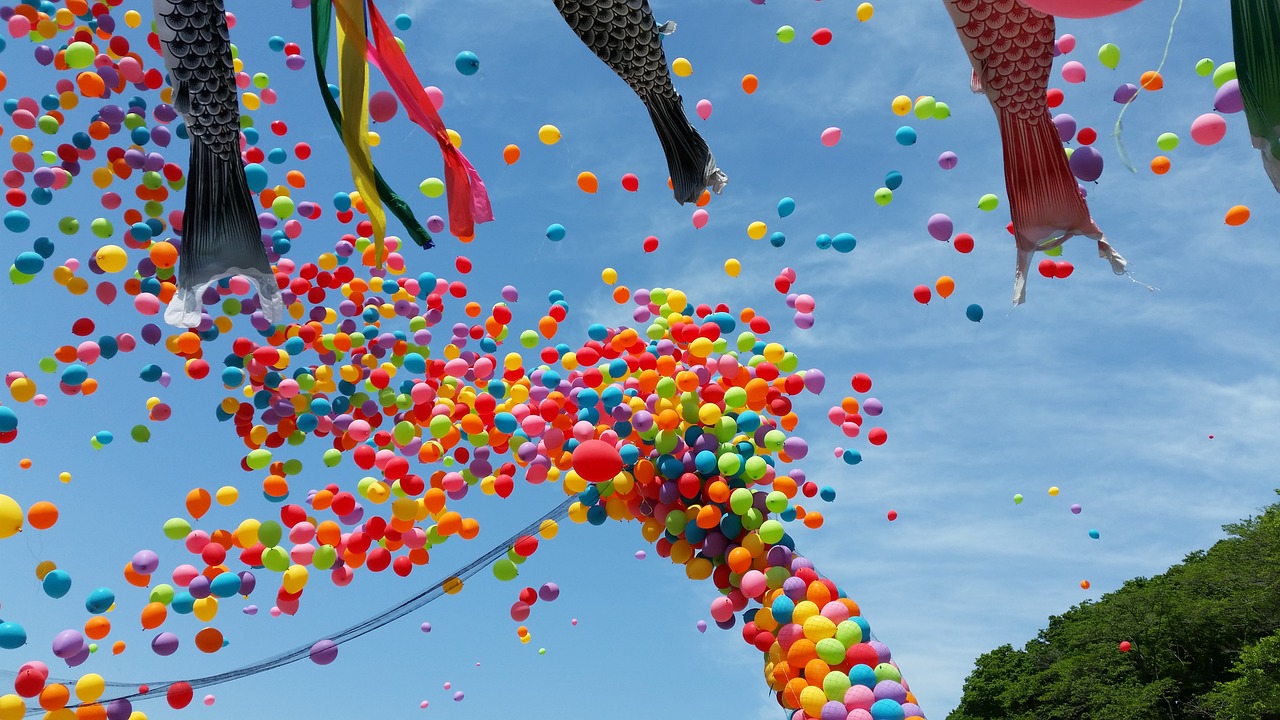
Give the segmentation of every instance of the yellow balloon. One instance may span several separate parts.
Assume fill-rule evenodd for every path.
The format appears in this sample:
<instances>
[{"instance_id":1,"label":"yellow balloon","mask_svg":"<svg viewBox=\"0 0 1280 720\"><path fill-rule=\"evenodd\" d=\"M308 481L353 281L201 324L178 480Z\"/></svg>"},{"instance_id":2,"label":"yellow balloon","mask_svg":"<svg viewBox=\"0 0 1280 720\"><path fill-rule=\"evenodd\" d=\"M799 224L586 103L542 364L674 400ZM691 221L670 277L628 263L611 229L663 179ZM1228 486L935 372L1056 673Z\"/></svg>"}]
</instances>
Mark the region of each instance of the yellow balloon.
<instances>
[{"instance_id":1,"label":"yellow balloon","mask_svg":"<svg viewBox=\"0 0 1280 720\"><path fill-rule=\"evenodd\" d=\"M29 378L21 377L14 380L10 387L11 394L15 401L20 402L30 402L34 397L37 390L35 382Z\"/></svg>"},{"instance_id":2,"label":"yellow balloon","mask_svg":"<svg viewBox=\"0 0 1280 720\"><path fill-rule=\"evenodd\" d=\"M218 504L224 506L229 506L235 503L238 498L238 489L231 486L225 486L220 488L216 491L215 498Z\"/></svg>"},{"instance_id":3,"label":"yellow balloon","mask_svg":"<svg viewBox=\"0 0 1280 720\"><path fill-rule=\"evenodd\" d=\"M7 694L0 697L0 720L20 720L24 717L26 710L25 701L19 696L15 694Z\"/></svg>"},{"instance_id":4,"label":"yellow balloon","mask_svg":"<svg viewBox=\"0 0 1280 720\"><path fill-rule=\"evenodd\" d=\"M128 263L128 257L124 249L116 245L104 245L96 252L96 260L98 265L104 272L111 273L117 273L123 271Z\"/></svg>"},{"instance_id":5,"label":"yellow balloon","mask_svg":"<svg viewBox=\"0 0 1280 720\"><path fill-rule=\"evenodd\" d=\"M895 115L903 116L910 112L913 106L912 100L908 97L904 95L898 95L892 102L891 106Z\"/></svg>"},{"instance_id":6,"label":"yellow balloon","mask_svg":"<svg viewBox=\"0 0 1280 720\"><path fill-rule=\"evenodd\" d=\"M561 132L556 126L548 124L542 126L538 131L538 136L541 142L547 145L555 145L561 138Z\"/></svg>"},{"instance_id":7,"label":"yellow balloon","mask_svg":"<svg viewBox=\"0 0 1280 720\"><path fill-rule=\"evenodd\" d=\"M767 225L761 221L755 221L749 224L747 231L748 237L754 240L759 240L763 238L767 231Z\"/></svg>"},{"instance_id":8,"label":"yellow balloon","mask_svg":"<svg viewBox=\"0 0 1280 720\"><path fill-rule=\"evenodd\" d=\"M23 516L22 508L9 496L0 494L0 539L6 538L16 534L22 530Z\"/></svg>"},{"instance_id":9,"label":"yellow balloon","mask_svg":"<svg viewBox=\"0 0 1280 720\"><path fill-rule=\"evenodd\" d=\"M741 266L739 261L734 258L730 258L725 261L724 266L725 272L731 277L737 278L741 271Z\"/></svg>"},{"instance_id":10,"label":"yellow balloon","mask_svg":"<svg viewBox=\"0 0 1280 720\"><path fill-rule=\"evenodd\" d=\"M613 268L606 268L601 272L602 281L611 286L617 282L617 271Z\"/></svg>"},{"instance_id":11,"label":"yellow balloon","mask_svg":"<svg viewBox=\"0 0 1280 720\"><path fill-rule=\"evenodd\" d=\"M200 620L204 622L210 622L216 617L218 610L218 603L216 598L211 596L194 600L193 609L193 614Z\"/></svg>"},{"instance_id":12,"label":"yellow balloon","mask_svg":"<svg viewBox=\"0 0 1280 720\"><path fill-rule=\"evenodd\" d=\"M1054 487L1049 488L1048 493L1051 497L1055 497L1059 495L1060 489L1056 486L1052 486Z\"/></svg>"},{"instance_id":13,"label":"yellow balloon","mask_svg":"<svg viewBox=\"0 0 1280 720\"><path fill-rule=\"evenodd\" d=\"M672 64L672 70L678 77L687 77L692 74L692 66L689 60L680 56L674 60Z\"/></svg>"},{"instance_id":14,"label":"yellow balloon","mask_svg":"<svg viewBox=\"0 0 1280 720\"><path fill-rule=\"evenodd\" d=\"M136 28L140 26L142 20L140 13L135 10L130 10L125 13L124 17L126 25L130 28Z\"/></svg>"},{"instance_id":15,"label":"yellow balloon","mask_svg":"<svg viewBox=\"0 0 1280 720\"><path fill-rule=\"evenodd\" d=\"M865 22L871 19L874 13L874 8L872 4L864 2L858 6L856 13L857 19L861 22Z\"/></svg>"},{"instance_id":16,"label":"yellow balloon","mask_svg":"<svg viewBox=\"0 0 1280 720\"><path fill-rule=\"evenodd\" d=\"M83 702L88 703L96 701L102 694L105 688L104 679L99 675L95 673L90 673L81 677L77 682L74 689L77 698Z\"/></svg>"},{"instance_id":17,"label":"yellow balloon","mask_svg":"<svg viewBox=\"0 0 1280 720\"><path fill-rule=\"evenodd\" d=\"M461 149L462 145L462 139L459 133L452 129L447 129L446 132L451 143L456 149Z\"/></svg>"},{"instance_id":18,"label":"yellow balloon","mask_svg":"<svg viewBox=\"0 0 1280 720\"><path fill-rule=\"evenodd\" d=\"M309 577L308 569L304 566L298 565L292 565L284 572L282 580L282 585L286 592L293 594L300 592L307 584Z\"/></svg>"}]
</instances>

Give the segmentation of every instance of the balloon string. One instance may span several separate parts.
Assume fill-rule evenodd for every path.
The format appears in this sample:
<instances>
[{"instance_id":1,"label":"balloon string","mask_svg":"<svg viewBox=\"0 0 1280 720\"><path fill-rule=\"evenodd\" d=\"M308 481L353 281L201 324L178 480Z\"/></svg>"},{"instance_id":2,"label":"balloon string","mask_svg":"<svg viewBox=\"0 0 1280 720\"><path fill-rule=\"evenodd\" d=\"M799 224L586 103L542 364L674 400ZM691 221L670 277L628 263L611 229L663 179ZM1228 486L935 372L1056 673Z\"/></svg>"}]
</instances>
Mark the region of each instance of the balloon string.
<instances>
[{"instance_id":1,"label":"balloon string","mask_svg":"<svg viewBox=\"0 0 1280 720\"><path fill-rule=\"evenodd\" d=\"M312 642L255 663L224 672L184 681L171 680L150 682L106 682L103 686L114 688L133 688L133 692L94 702L103 706L115 700L139 701L165 697L169 688L183 681L193 691L279 668L309 657L312 646L321 640L330 640L336 645L341 645L387 625L406 616L448 593L447 588L469 578L507 552L519 538L538 532L545 521L566 519L571 505L579 500L578 495L569 497L547 512L483 554L421 592L388 609L361 622ZM56 682L71 686L75 684L74 680L48 677L47 682ZM42 708L32 708L24 714L28 717L46 714ZM65 706L73 710L89 703L81 703ZM144 694L138 688L142 685L149 685L148 692ZM0 671L5 675L16 675L9 671Z\"/></svg>"},{"instance_id":2,"label":"balloon string","mask_svg":"<svg viewBox=\"0 0 1280 720\"><path fill-rule=\"evenodd\" d=\"M1120 157L1126 168L1136 174L1137 170L1131 163L1121 137L1123 116L1129 107L1138 97L1136 92L1133 97L1126 101L1116 121L1113 134ZM1183 9L1184 0L1178 0L1178 4L1171 22L1162 58L1155 72L1160 74L1168 58L1176 24Z\"/></svg>"}]
</instances>

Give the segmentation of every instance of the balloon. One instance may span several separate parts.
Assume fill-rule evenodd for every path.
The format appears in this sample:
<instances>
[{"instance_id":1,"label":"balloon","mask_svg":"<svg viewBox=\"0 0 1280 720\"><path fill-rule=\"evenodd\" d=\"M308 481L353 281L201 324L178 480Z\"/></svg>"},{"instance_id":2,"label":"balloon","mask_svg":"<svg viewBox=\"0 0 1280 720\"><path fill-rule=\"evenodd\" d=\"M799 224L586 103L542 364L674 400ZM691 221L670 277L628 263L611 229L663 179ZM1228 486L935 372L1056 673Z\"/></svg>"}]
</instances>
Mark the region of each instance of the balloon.
<instances>
[{"instance_id":1,"label":"balloon","mask_svg":"<svg viewBox=\"0 0 1280 720\"><path fill-rule=\"evenodd\" d=\"M1099 61L1106 67L1110 69L1114 69L1118 66L1121 56L1120 49L1114 43L1106 43L1099 48L1098 53Z\"/></svg>"},{"instance_id":2,"label":"balloon","mask_svg":"<svg viewBox=\"0 0 1280 720\"><path fill-rule=\"evenodd\" d=\"M1191 124L1191 135L1194 141L1201 145L1207 146L1216 144L1223 139L1227 130L1227 124L1224 118L1214 113L1205 113L1196 118Z\"/></svg>"},{"instance_id":3,"label":"balloon","mask_svg":"<svg viewBox=\"0 0 1280 720\"><path fill-rule=\"evenodd\" d=\"M971 321L977 323L981 321L984 315L983 308L977 304L970 304L966 309L966 317Z\"/></svg>"},{"instance_id":4,"label":"balloon","mask_svg":"<svg viewBox=\"0 0 1280 720\"><path fill-rule=\"evenodd\" d=\"M895 133L895 138L899 145L908 146L915 144L918 137L917 132L911 126L901 126Z\"/></svg>"},{"instance_id":5,"label":"balloon","mask_svg":"<svg viewBox=\"0 0 1280 720\"><path fill-rule=\"evenodd\" d=\"M327 665L336 660L338 652L338 645L331 640L325 639L317 642L312 646L309 652L310 659L317 665Z\"/></svg>"},{"instance_id":6,"label":"balloon","mask_svg":"<svg viewBox=\"0 0 1280 720\"><path fill-rule=\"evenodd\" d=\"M514 144L508 144L503 151L503 156L504 162L509 165L515 164L520 157L521 152L519 147Z\"/></svg>"},{"instance_id":7,"label":"balloon","mask_svg":"<svg viewBox=\"0 0 1280 720\"><path fill-rule=\"evenodd\" d=\"M1092 182L1097 180L1102 173L1104 162L1101 153L1090 146L1083 146L1076 149L1071 155L1069 162L1070 169L1075 177L1084 182Z\"/></svg>"},{"instance_id":8,"label":"balloon","mask_svg":"<svg viewBox=\"0 0 1280 720\"><path fill-rule=\"evenodd\" d=\"M564 239L566 235L566 230L562 224L554 223L547 228L546 237L553 242L558 242Z\"/></svg>"},{"instance_id":9,"label":"balloon","mask_svg":"<svg viewBox=\"0 0 1280 720\"><path fill-rule=\"evenodd\" d=\"M541 142L547 145L554 145L560 140L561 136L560 130L555 125L542 125L538 132L538 136Z\"/></svg>"},{"instance_id":10,"label":"balloon","mask_svg":"<svg viewBox=\"0 0 1280 720\"><path fill-rule=\"evenodd\" d=\"M913 292L914 297L919 304L928 304L932 297L932 292L926 285L917 285Z\"/></svg>"},{"instance_id":11,"label":"balloon","mask_svg":"<svg viewBox=\"0 0 1280 720\"><path fill-rule=\"evenodd\" d=\"M1077 61L1069 61L1062 66L1061 73L1063 80L1069 83L1076 84L1084 82L1086 78L1086 70L1083 64Z\"/></svg>"},{"instance_id":12,"label":"balloon","mask_svg":"<svg viewBox=\"0 0 1280 720\"><path fill-rule=\"evenodd\" d=\"M1248 207L1241 205L1237 205L1229 209L1225 218L1225 223L1230 226L1237 226L1242 225L1248 221L1250 217L1250 211Z\"/></svg>"},{"instance_id":13,"label":"balloon","mask_svg":"<svg viewBox=\"0 0 1280 720\"><path fill-rule=\"evenodd\" d=\"M1131 643L1128 641L1123 641L1119 643L1119 648L1120 652L1125 653L1129 652L1131 649Z\"/></svg>"},{"instance_id":14,"label":"balloon","mask_svg":"<svg viewBox=\"0 0 1280 720\"><path fill-rule=\"evenodd\" d=\"M827 127L821 134L820 140L823 145L827 147L832 147L839 143L842 133L841 129L837 127Z\"/></svg>"},{"instance_id":15,"label":"balloon","mask_svg":"<svg viewBox=\"0 0 1280 720\"><path fill-rule=\"evenodd\" d=\"M0 622L0 648L11 650L16 649L26 644L27 636L25 629L19 624L12 622Z\"/></svg>"},{"instance_id":16,"label":"balloon","mask_svg":"<svg viewBox=\"0 0 1280 720\"><path fill-rule=\"evenodd\" d=\"M578 175L577 180L577 185L583 192L590 193L595 193L598 189L598 179L593 173L585 171Z\"/></svg>"},{"instance_id":17,"label":"balloon","mask_svg":"<svg viewBox=\"0 0 1280 720\"><path fill-rule=\"evenodd\" d=\"M468 51L462 51L455 57L455 66L459 73L467 76L474 75L479 69L480 64L477 56L474 52Z\"/></svg>"},{"instance_id":18,"label":"balloon","mask_svg":"<svg viewBox=\"0 0 1280 720\"><path fill-rule=\"evenodd\" d=\"M1096 18L1118 13L1136 6L1142 0L1019 0L1022 4L1046 14L1069 18Z\"/></svg>"},{"instance_id":19,"label":"balloon","mask_svg":"<svg viewBox=\"0 0 1280 720\"><path fill-rule=\"evenodd\" d=\"M942 276L936 281L935 286L937 292L939 296L945 299L950 297L954 291L955 287L955 283L954 279L948 276Z\"/></svg>"},{"instance_id":20,"label":"balloon","mask_svg":"<svg viewBox=\"0 0 1280 720\"><path fill-rule=\"evenodd\" d=\"M711 102L706 99L700 99L696 105L695 108L697 115L703 120L707 120L711 116L713 108Z\"/></svg>"},{"instance_id":21,"label":"balloon","mask_svg":"<svg viewBox=\"0 0 1280 720\"><path fill-rule=\"evenodd\" d=\"M370 96L369 101L369 108L370 118L376 122L386 122L392 119L397 113L399 106L395 95L388 91L379 91Z\"/></svg>"},{"instance_id":22,"label":"balloon","mask_svg":"<svg viewBox=\"0 0 1280 720\"><path fill-rule=\"evenodd\" d=\"M572 469L581 477L591 483L597 483L611 480L623 470L624 463L618 450L612 444L599 440L592 439L583 442L574 449L572 456Z\"/></svg>"},{"instance_id":23,"label":"balloon","mask_svg":"<svg viewBox=\"0 0 1280 720\"><path fill-rule=\"evenodd\" d=\"M950 217L944 214L939 213L930 217L927 223L927 229L930 236L937 240L944 242L950 240L953 230L953 223Z\"/></svg>"},{"instance_id":24,"label":"balloon","mask_svg":"<svg viewBox=\"0 0 1280 720\"><path fill-rule=\"evenodd\" d=\"M673 73L679 77L687 77L692 74L693 71L692 66L689 60L682 57L678 57L672 62L671 67Z\"/></svg>"},{"instance_id":25,"label":"balloon","mask_svg":"<svg viewBox=\"0 0 1280 720\"><path fill-rule=\"evenodd\" d=\"M856 16L860 22L866 22L871 19L874 13L874 8L872 4L867 2L863 2L856 8Z\"/></svg>"},{"instance_id":26,"label":"balloon","mask_svg":"<svg viewBox=\"0 0 1280 720\"><path fill-rule=\"evenodd\" d=\"M954 169L958 163L958 158L957 154L951 151L945 151L940 154L937 161L940 168L947 170ZM896 189L891 186L891 189Z\"/></svg>"},{"instance_id":27,"label":"balloon","mask_svg":"<svg viewBox=\"0 0 1280 720\"><path fill-rule=\"evenodd\" d=\"M793 41L796 33L794 27L787 25L783 25L778 28L775 34L779 41L783 43L789 43Z\"/></svg>"},{"instance_id":28,"label":"balloon","mask_svg":"<svg viewBox=\"0 0 1280 720\"><path fill-rule=\"evenodd\" d=\"M1225 82L1216 92L1213 104L1215 111L1228 114L1238 113L1244 111L1244 104L1238 80L1234 78Z\"/></svg>"},{"instance_id":29,"label":"balloon","mask_svg":"<svg viewBox=\"0 0 1280 720\"><path fill-rule=\"evenodd\" d=\"M27 512L27 519L31 526L38 530L46 530L52 527L57 521L59 517L59 512L57 507L53 503L43 501L32 504ZM4 520L0 520L1 526Z\"/></svg>"},{"instance_id":30,"label":"balloon","mask_svg":"<svg viewBox=\"0 0 1280 720\"><path fill-rule=\"evenodd\" d=\"M70 575L64 571L60 570L54 570L45 575L42 582L42 587L45 593L50 597L56 599L63 597L70 591L72 583Z\"/></svg>"}]
</instances>

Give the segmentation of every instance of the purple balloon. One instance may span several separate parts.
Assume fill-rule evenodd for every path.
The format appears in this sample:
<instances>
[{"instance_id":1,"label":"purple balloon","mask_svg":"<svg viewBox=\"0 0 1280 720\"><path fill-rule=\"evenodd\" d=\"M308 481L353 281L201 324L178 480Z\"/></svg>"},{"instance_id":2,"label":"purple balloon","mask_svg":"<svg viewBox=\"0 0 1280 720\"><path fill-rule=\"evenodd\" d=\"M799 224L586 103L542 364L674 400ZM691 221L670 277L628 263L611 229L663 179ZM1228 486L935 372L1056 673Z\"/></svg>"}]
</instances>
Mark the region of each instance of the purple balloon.
<instances>
[{"instance_id":1,"label":"purple balloon","mask_svg":"<svg viewBox=\"0 0 1280 720\"><path fill-rule=\"evenodd\" d=\"M809 449L806 441L796 436L792 436L785 439L783 444L784 450L793 460L799 460L804 458L807 454Z\"/></svg>"},{"instance_id":2,"label":"purple balloon","mask_svg":"<svg viewBox=\"0 0 1280 720\"><path fill-rule=\"evenodd\" d=\"M697 631L701 633L705 633L707 629L707 623L703 620L699 620L696 624Z\"/></svg>"},{"instance_id":3,"label":"purple balloon","mask_svg":"<svg viewBox=\"0 0 1280 720\"><path fill-rule=\"evenodd\" d=\"M177 651L179 644L179 638L174 634L170 632L163 632L154 637L151 643L152 650L158 655L163 656L169 656Z\"/></svg>"},{"instance_id":4,"label":"purple balloon","mask_svg":"<svg viewBox=\"0 0 1280 720\"><path fill-rule=\"evenodd\" d=\"M884 680L877 683L874 688L874 694L877 700L889 699L901 703L906 701L906 690L899 682L891 680Z\"/></svg>"},{"instance_id":5,"label":"purple balloon","mask_svg":"<svg viewBox=\"0 0 1280 720\"><path fill-rule=\"evenodd\" d=\"M1076 178L1084 182L1091 182L1097 180L1102 173L1104 164L1102 155L1097 150L1090 146L1083 146L1075 150L1070 157L1069 166Z\"/></svg>"},{"instance_id":6,"label":"purple balloon","mask_svg":"<svg viewBox=\"0 0 1280 720\"><path fill-rule=\"evenodd\" d=\"M807 586L803 579L796 577L790 577L785 580L782 587L785 596L794 601L804 600L806 594Z\"/></svg>"},{"instance_id":7,"label":"purple balloon","mask_svg":"<svg viewBox=\"0 0 1280 720\"><path fill-rule=\"evenodd\" d=\"M64 630L55 637L52 643L52 650L55 656L65 660L73 657L85 648L85 641L83 635L79 632L75 630Z\"/></svg>"},{"instance_id":8,"label":"purple balloon","mask_svg":"<svg viewBox=\"0 0 1280 720\"><path fill-rule=\"evenodd\" d=\"M338 652L338 645L331 640L325 639L317 642L311 647L309 654L310 658L315 664L322 665L327 665L336 660Z\"/></svg>"},{"instance_id":9,"label":"purple balloon","mask_svg":"<svg viewBox=\"0 0 1280 720\"><path fill-rule=\"evenodd\" d=\"M876 640L872 640L868 642L869 646L876 651L881 663L888 663L892 660L890 649L882 643Z\"/></svg>"},{"instance_id":10,"label":"purple balloon","mask_svg":"<svg viewBox=\"0 0 1280 720\"><path fill-rule=\"evenodd\" d=\"M824 389L826 380L825 375L819 369L811 369L805 372L804 381L805 389L814 394L820 394Z\"/></svg>"},{"instance_id":11,"label":"purple balloon","mask_svg":"<svg viewBox=\"0 0 1280 720\"><path fill-rule=\"evenodd\" d=\"M1243 100L1238 80L1233 78L1225 83L1217 90L1214 100L1214 109L1219 112L1227 114L1240 113L1244 108Z\"/></svg>"},{"instance_id":12,"label":"purple balloon","mask_svg":"<svg viewBox=\"0 0 1280 720\"><path fill-rule=\"evenodd\" d=\"M84 663L90 657L90 650L87 643L80 651L73 656L65 660L68 667L76 667Z\"/></svg>"},{"instance_id":13,"label":"purple balloon","mask_svg":"<svg viewBox=\"0 0 1280 720\"><path fill-rule=\"evenodd\" d=\"M1064 114L1055 115L1052 119L1062 142L1070 142L1075 135L1077 128L1077 123L1073 116L1064 113Z\"/></svg>"},{"instance_id":14,"label":"purple balloon","mask_svg":"<svg viewBox=\"0 0 1280 720\"><path fill-rule=\"evenodd\" d=\"M937 161L940 168L946 170L950 170L956 167L958 163L958 156L953 151L945 151L940 154Z\"/></svg>"},{"instance_id":15,"label":"purple balloon","mask_svg":"<svg viewBox=\"0 0 1280 720\"><path fill-rule=\"evenodd\" d=\"M252 616L256 615L258 611L258 607L255 605L249 605L242 609L242 613L246 615Z\"/></svg>"},{"instance_id":16,"label":"purple balloon","mask_svg":"<svg viewBox=\"0 0 1280 720\"><path fill-rule=\"evenodd\" d=\"M1113 95L1113 100L1118 103L1125 104L1133 100L1138 95L1138 87L1131 83L1126 83L1117 87Z\"/></svg>"},{"instance_id":17,"label":"purple balloon","mask_svg":"<svg viewBox=\"0 0 1280 720\"><path fill-rule=\"evenodd\" d=\"M132 706L129 700L122 698L110 701L107 706L106 713L108 720L127 720L132 714Z\"/></svg>"},{"instance_id":18,"label":"purple balloon","mask_svg":"<svg viewBox=\"0 0 1280 720\"><path fill-rule=\"evenodd\" d=\"M951 218L944 214L938 213L930 217L927 223L927 229L930 236L939 241L947 241L951 238L954 228L953 222Z\"/></svg>"},{"instance_id":19,"label":"purple balloon","mask_svg":"<svg viewBox=\"0 0 1280 720\"><path fill-rule=\"evenodd\" d=\"M848 714L842 702L829 701L824 704L821 713L821 720L846 720Z\"/></svg>"},{"instance_id":20,"label":"purple balloon","mask_svg":"<svg viewBox=\"0 0 1280 720\"><path fill-rule=\"evenodd\" d=\"M256 578L251 571L243 571L239 573L241 583L239 594L246 596L251 594L256 587Z\"/></svg>"},{"instance_id":21,"label":"purple balloon","mask_svg":"<svg viewBox=\"0 0 1280 720\"><path fill-rule=\"evenodd\" d=\"M158 556L154 551L148 550L139 550L132 558L131 563L133 570L141 575L150 575L158 568L159 560Z\"/></svg>"},{"instance_id":22,"label":"purple balloon","mask_svg":"<svg viewBox=\"0 0 1280 720\"><path fill-rule=\"evenodd\" d=\"M883 403L876 398L867 398L862 407L863 412L868 416L879 416L883 411Z\"/></svg>"},{"instance_id":23,"label":"purple balloon","mask_svg":"<svg viewBox=\"0 0 1280 720\"><path fill-rule=\"evenodd\" d=\"M208 597L211 593L211 581L206 577L199 575L191 580L187 589L194 599L202 599Z\"/></svg>"}]
</instances>

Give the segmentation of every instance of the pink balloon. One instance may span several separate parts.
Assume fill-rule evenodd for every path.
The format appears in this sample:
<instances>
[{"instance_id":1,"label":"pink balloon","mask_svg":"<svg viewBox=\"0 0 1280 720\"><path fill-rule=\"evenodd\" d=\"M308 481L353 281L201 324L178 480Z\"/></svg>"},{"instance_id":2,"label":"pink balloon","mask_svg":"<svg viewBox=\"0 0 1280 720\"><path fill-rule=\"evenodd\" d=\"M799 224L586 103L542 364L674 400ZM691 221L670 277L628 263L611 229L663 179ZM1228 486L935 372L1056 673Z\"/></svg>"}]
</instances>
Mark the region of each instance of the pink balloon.
<instances>
[{"instance_id":1,"label":"pink balloon","mask_svg":"<svg viewBox=\"0 0 1280 720\"><path fill-rule=\"evenodd\" d=\"M706 99L700 99L696 105L696 111L699 117L703 120L708 120L712 113L712 105L710 101Z\"/></svg>"},{"instance_id":2,"label":"pink balloon","mask_svg":"<svg viewBox=\"0 0 1280 720\"><path fill-rule=\"evenodd\" d=\"M1083 64L1077 61L1069 61L1063 65L1061 72L1063 80L1069 83L1077 84L1085 81L1086 77L1086 70Z\"/></svg>"},{"instance_id":3,"label":"pink balloon","mask_svg":"<svg viewBox=\"0 0 1280 720\"><path fill-rule=\"evenodd\" d=\"M830 147L834 146L840 141L842 132L840 128L836 127L829 127L822 132L821 137L821 141L824 146Z\"/></svg>"},{"instance_id":4,"label":"pink balloon","mask_svg":"<svg viewBox=\"0 0 1280 720\"><path fill-rule=\"evenodd\" d=\"M1019 0L1022 4L1050 15L1071 18L1093 18L1107 16L1127 10L1137 5L1142 0Z\"/></svg>"},{"instance_id":5,"label":"pink balloon","mask_svg":"<svg viewBox=\"0 0 1280 720\"><path fill-rule=\"evenodd\" d=\"M426 95L427 95L435 109L438 110L444 105L444 93L437 87L433 86L429 86L423 89Z\"/></svg>"},{"instance_id":6,"label":"pink balloon","mask_svg":"<svg viewBox=\"0 0 1280 720\"><path fill-rule=\"evenodd\" d=\"M700 229L706 225L709 219L709 215L706 210L700 208L693 213L692 218L692 223L696 229Z\"/></svg>"},{"instance_id":7,"label":"pink balloon","mask_svg":"<svg viewBox=\"0 0 1280 720\"><path fill-rule=\"evenodd\" d=\"M380 91L373 94L369 100L369 107L370 117L376 122L386 122L392 119L397 113L399 106L396 98L393 93L386 91Z\"/></svg>"},{"instance_id":8,"label":"pink balloon","mask_svg":"<svg viewBox=\"0 0 1280 720\"><path fill-rule=\"evenodd\" d=\"M1206 113L1196 118L1191 124L1191 135L1194 141L1201 145L1214 145L1223 139L1227 130L1227 124L1224 118L1214 113Z\"/></svg>"}]
</instances>

